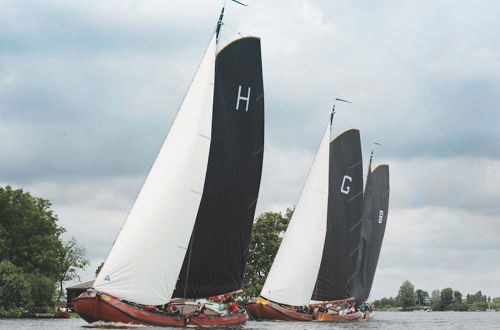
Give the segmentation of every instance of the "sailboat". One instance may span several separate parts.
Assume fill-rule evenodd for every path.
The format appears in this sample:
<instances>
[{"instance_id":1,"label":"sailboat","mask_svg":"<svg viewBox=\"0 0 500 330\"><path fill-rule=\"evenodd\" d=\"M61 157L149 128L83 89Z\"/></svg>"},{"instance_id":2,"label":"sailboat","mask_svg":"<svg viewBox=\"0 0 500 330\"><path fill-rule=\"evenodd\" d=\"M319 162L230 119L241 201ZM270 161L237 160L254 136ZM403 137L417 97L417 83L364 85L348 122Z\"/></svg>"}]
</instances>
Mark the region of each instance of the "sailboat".
<instances>
[{"instance_id":1,"label":"sailboat","mask_svg":"<svg viewBox=\"0 0 500 330\"><path fill-rule=\"evenodd\" d=\"M266 319L292 321L310 321L314 319L322 321L331 321L357 319L362 315L358 312L342 315L325 312L322 306L351 301L352 293L348 284L357 267L362 215L363 189L362 156L359 130L353 129L347 130L330 141L331 127L334 112L325 131L294 213L258 299L246 305L248 312L257 319ZM305 313L294 306L308 306Z\"/></svg>"},{"instance_id":2,"label":"sailboat","mask_svg":"<svg viewBox=\"0 0 500 330\"><path fill-rule=\"evenodd\" d=\"M350 285L351 289L356 300L357 305L363 306L363 319L369 319L373 313L371 308L364 308L363 304L369 297L375 274L383 240L388 216L389 200L390 189L389 182L389 166L385 164L378 165L372 172L372 164L374 147L372 147L368 169L367 181L365 186L363 212L359 258L356 272L352 278Z\"/></svg>"},{"instance_id":3,"label":"sailboat","mask_svg":"<svg viewBox=\"0 0 500 330\"><path fill-rule=\"evenodd\" d=\"M74 302L75 309L86 322L105 321L157 326L214 326L242 324L249 318L242 307L235 312L221 311L209 303L197 313L197 299L234 292L241 289L244 270L261 177L264 146L264 96L262 74L260 39L256 37L244 37L234 40L218 51L218 39L224 13L223 7L217 25L177 115L127 218L92 288L78 297ZM170 302L180 313L165 313L158 308Z\"/></svg>"}]
</instances>

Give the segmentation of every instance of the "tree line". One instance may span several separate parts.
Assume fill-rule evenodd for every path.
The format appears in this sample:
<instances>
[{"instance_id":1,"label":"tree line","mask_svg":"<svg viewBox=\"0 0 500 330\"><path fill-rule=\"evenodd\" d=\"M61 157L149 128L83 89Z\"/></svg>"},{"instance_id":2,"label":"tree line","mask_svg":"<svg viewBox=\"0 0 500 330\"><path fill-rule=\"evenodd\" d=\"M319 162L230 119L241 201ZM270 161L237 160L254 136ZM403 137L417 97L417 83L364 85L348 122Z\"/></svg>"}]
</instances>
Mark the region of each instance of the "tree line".
<instances>
[{"instance_id":1,"label":"tree line","mask_svg":"<svg viewBox=\"0 0 500 330\"><path fill-rule=\"evenodd\" d=\"M26 312L45 312L53 308L63 294L63 282L79 278L77 272L90 264L85 257L85 248L81 247L74 238L66 242L60 237L66 230L58 224L58 219L51 207L50 201L42 198L34 197L21 189L16 190L8 186L0 188L0 317L14 317ZM283 237L294 211L292 207L283 212L264 212L255 219L248 253L243 285L244 297L248 299L259 296ZM500 297L492 299L479 291L473 294L468 294L464 297L460 291L449 288L428 292L421 289L416 290L410 281L405 281L401 286L396 297L386 297L372 302L381 310L404 310L429 309L436 311L450 311L485 310L489 308L500 309Z\"/></svg>"},{"instance_id":2,"label":"tree line","mask_svg":"<svg viewBox=\"0 0 500 330\"><path fill-rule=\"evenodd\" d=\"M468 294L464 297L460 291L449 288L445 288L441 290L434 290L430 293L424 290L420 289L415 290L414 286L410 281L406 280L402 284L396 297L385 297L372 303L380 310L399 310L408 311L424 309L429 309L435 311L484 311L489 308L499 310L500 308L500 297L493 298L485 296L480 290L473 294Z\"/></svg>"},{"instance_id":3,"label":"tree line","mask_svg":"<svg viewBox=\"0 0 500 330\"><path fill-rule=\"evenodd\" d=\"M17 317L24 313L46 312L54 308L56 302L62 298L63 282L78 278L78 270L85 268L89 263L85 256L86 250L78 244L75 238L66 241L60 236L65 232L64 228L58 225L58 217L51 208L51 203L46 199L35 197L21 189L13 189L9 186L0 187L0 317Z\"/></svg>"},{"instance_id":4,"label":"tree line","mask_svg":"<svg viewBox=\"0 0 500 330\"><path fill-rule=\"evenodd\" d=\"M52 205L49 200L33 196L22 190L6 186L0 188L0 317L17 317L24 313L46 312L52 310L63 295L63 282L79 278L78 271L88 266L89 262L85 257L86 250L78 244L75 238L65 241L60 237L66 230L58 224L58 218L52 209ZM290 208L283 212L264 212L255 219L248 254L243 287L246 298L258 296L266 278L294 210ZM96 271L97 276L102 263Z\"/></svg>"}]
</instances>

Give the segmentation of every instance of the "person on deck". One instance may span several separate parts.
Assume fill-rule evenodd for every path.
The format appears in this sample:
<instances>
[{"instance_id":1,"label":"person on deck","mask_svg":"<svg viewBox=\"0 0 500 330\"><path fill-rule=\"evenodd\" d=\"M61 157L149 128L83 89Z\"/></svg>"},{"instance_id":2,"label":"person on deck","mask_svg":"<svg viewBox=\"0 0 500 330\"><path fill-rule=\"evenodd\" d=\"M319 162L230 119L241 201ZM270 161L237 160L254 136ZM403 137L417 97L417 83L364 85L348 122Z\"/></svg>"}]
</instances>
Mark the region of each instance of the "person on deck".
<instances>
[{"instance_id":1,"label":"person on deck","mask_svg":"<svg viewBox=\"0 0 500 330\"><path fill-rule=\"evenodd\" d=\"M350 303L348 306L348 312L349 314L357 312L356 311L353 303Z\"/></svg>"},{"instance_id":2,"label":"person on deck","mask_svg":"<svg viewBox=\"0 0 500 330\"><path fill-rule=\"evenodd\" d=\"M227 304L228 308L228 312L231 314L235 314L239 312L239 309L235 302L234 301Z\"/></svg>"},{"instance_id":3,"label":"person on deck","mask_svg":"<svg viewBox=\"0 0 500 330\"><path fill-rule=\"evenodd\" d=\"M197 306L197 308L195 312L196 313L198 318L202 319L206 318L205 312L206 308L207 307L203 304L202 304L199 302Z\"/></svg>"},{"instance_id":4,"label":"person on deck","mask_svg":"<svg viewBox=\"0 0 500 330\"><path fill-rule=\"evenodd\" d=\"M178 308L173 304L170 304L169 313L171 315L176 317L180 316L180 312Z\"/></svg>"}]
</instances>

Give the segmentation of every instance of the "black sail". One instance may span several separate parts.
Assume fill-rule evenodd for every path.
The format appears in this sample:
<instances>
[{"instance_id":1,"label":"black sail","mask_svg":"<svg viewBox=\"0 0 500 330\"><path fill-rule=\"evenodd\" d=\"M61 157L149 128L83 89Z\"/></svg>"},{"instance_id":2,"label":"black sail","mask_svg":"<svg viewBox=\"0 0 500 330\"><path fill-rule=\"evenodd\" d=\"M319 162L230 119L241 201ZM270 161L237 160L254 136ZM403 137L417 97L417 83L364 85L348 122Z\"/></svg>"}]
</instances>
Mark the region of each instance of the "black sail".
<instances>
[{"instance_id":1,"label":"black sail","mask_svg":"<svg viewBox=\"0 0 500 330\"><path fill-rule=\"evenodd\" d=\"M242 282L261 177L264 142L264 99L261 58L260 38L246 37L232 42L219 52L216 58L212 132L208 165L203 194L190 243L173 297L185 297L189 298L206 297L241 289Z\"/></svg>"},{"instance_id":2,"label":"black sail","mask_svg":"<svg viewBox=\"0 0 500 330\"><path fill-rule=\"evenodd\" d=\"M326 301L351 297L352 293L348 287L348 283L354 272L357 265L360 235L360 223L362 216L363 190L362 156L359 130L351 129L338 136L330 143L329 172L329 191L327 215L327 229L321 263L316 284L312 296L312 300Z\"/></svg>"},{"instance_id":3,"label":"black sail","mask_svg":"<svg viewBox=\"0 0 500 330\"><path fill-rule=\"evenodd\" d=\"M361 235L361 251L359 260L359 267L352 285L352 289L357 302L360 303L368 299L371 289L380 253L385 231L388 213L390 188L389 185L389 165L379 165L373 172L369 172L365 189L363 216Z\"/></svg>"}]
</instances>

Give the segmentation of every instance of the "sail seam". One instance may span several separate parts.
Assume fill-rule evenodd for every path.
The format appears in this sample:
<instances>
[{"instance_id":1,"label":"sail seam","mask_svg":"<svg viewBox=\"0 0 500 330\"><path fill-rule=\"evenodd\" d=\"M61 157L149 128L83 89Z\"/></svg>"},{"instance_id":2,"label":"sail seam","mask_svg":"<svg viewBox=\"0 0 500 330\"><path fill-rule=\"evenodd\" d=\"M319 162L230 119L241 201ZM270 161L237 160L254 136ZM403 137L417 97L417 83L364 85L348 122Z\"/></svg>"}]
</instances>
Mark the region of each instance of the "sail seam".
<instances>
[{"instance_id":1,"label":"sail seam","mask_svg":"<svg viewBox=\"0 0 500 330\"><path fill-rule=\"evenodd\" d=\"M363 161L360 161L348 167L349 169L353 169L352 168L357 166L363 163L361 162Z\"/></svg>"},{"instance_id":2,"label":"sail seam","mask_svg":"<svg viewBox=\"0 0 500 330\"><path fill-rule=\"evenodd\" d=\"M361 223L363 219L363 216L359 221L354 224L349 230L350 231L351 231Z\"/></svg>"},{"instance_id":3,"label":"sail seam","mask_svg":"<svg viewBox=\"0 0 500 330\"><path fill-rule=\"evenodd\" d=\"M201 134L199 134L199 136L205 138L209 140L211 140L211 138L205 135Z\"/></svg>"},{"instance_id":4,"label":"sail seam","mask_svg":"<svg viewBox=\"0 0 500 330\"><path fill-rule=\"evenodd\" d=\"M362 194L362 189L361 191L349 199L349 202L356 198Z\"/></svg>"},{"instance_id":5,"label":"sail seam","mask_svg":"<svg viewBox=\"0 0 500 330\"><path fill-rule=\"evenodd\" d=\"M263 151L264 147L261 147L261 148L257 150L254 154L254 156L256 156L261 152Z\"/></svg>"},{"instance_id":6,"label":"sail seam","mask_svg":"<svg viewBox=\"0 0 500 330\"><path fill-rule=\"evenodd\" d=\"M357 252L360 248L361 244L358 244L358 245L349 256L350 259L356 252L357 254Z\"/></svg>"},{"instance_id":7,"label":"sail seam","mask_svg":"<svg viewBox=\"0 0 500 330\"><path fill-rule=\"evenodd\" d=\"M256 203L258 199L258 197L254 199L252 203L249 203L251 204L247 207L250 208L255 204L256 204Z\"/></svg>"}]
</instances>

